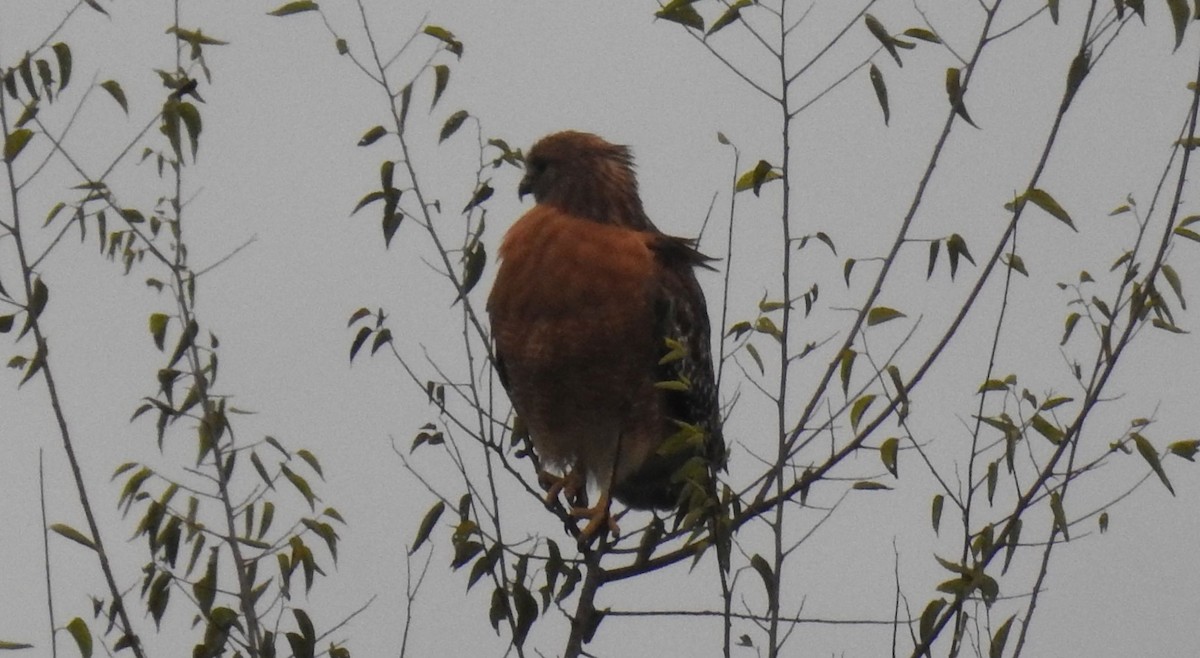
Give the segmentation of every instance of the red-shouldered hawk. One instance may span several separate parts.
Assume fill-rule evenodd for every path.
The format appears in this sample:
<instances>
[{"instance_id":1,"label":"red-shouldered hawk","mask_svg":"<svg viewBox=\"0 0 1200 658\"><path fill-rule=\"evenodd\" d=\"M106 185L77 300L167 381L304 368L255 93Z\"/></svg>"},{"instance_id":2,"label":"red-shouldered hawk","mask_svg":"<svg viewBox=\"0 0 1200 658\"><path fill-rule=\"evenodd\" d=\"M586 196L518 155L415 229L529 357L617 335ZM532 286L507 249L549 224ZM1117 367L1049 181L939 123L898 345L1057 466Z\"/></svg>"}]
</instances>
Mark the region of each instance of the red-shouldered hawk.
<instances>
[{"instance_id":1,"label":"red-shouldered hawk","mask_svg":"<svg viewBox=\"0 0 1200 658\"><path fill-rule=\"evenodd\" d=\"M545 136L529 150L519 194L533 193L537 204L512 226L499 249L500 267L488 301L499 376L528 431L542 467L539 478L548 490L547 504L566 492L574 516L589 519L580 537L587 542L602 528L618 533L609 509L611 497L635 509L688 509L711 494L711 468L724 460L706 304L693 269L709 260L695 249L693 241L663 234L643 212L629 150L591 134L569 131ZM600 491L595 506L582 506L589 481Z\"/></svg>"}]
</instances>

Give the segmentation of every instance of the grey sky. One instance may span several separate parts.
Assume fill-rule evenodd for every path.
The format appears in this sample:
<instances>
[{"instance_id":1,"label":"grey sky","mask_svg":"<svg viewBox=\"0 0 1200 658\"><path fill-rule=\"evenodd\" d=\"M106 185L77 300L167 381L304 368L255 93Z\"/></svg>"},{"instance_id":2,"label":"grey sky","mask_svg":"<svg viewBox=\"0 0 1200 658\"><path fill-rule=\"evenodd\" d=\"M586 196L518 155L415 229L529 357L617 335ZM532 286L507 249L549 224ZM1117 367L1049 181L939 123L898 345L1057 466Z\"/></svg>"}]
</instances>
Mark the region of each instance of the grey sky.
<instances>
[{"instance_id":1,"label":"grey sky","mask_svg":"<svg viewBox=\"0 0 1200 658\"><path fill-rule=\"evenodd\" d=\"M200 279L200 314L221 340L220 388L256 414L235 419L241 437L277 436L291 448L312 448L325 466L324 501L346 516L338 568L318 584L309 603L325 626L378 595L372 606L339 634L357 656L395 655L403 619L404 550L433 499L404 469L389 440L404 448L435 412L389 358L347 360L349 313L361 306L387 308L403 356L424 367L423 347L444 364L460 363L452 290L422 262L431 247L415 226L405 224L385 251L375 208L347 217L355 202L375 185L389 146L354 147L366 129L385 121L385 100L335 48L316 15L277 19L265 15L277 2L188 3L183 23L232 43L206 52L215 81L202 87L205 132L188 189L191 265L204 268L253 238L247 249ZM652 21L654 3L450 2L368 2L372 26L391 52L423 19L451 30L467 45L444 98L428 117L428 88L414 106L414 159L448 226L472 192L474 125L437 146L436 127L453 110L466 109L483 122L484 133L525 149L537 136L567 127L591 131L634 148L647 212L667 232L695 236L717 193L703 248L719 254L727 225L732 153L715 138L720 130L742 149L741 167L780 159L776 111L675 26ZM1132 237L1128 219L1106 217L1130 193L1145 207L1185 115L1197 44L1193 29L1175 55L1165 6L1149 6L1150 26L1132 23L1077 100L1043 183L1074 216L1078 235L1045 214L1024 219L1019 240L1031 278L1015 277L1011 330L1001 344L999 375L1015 372L1035 395L1074 393L1058 342L1069 296L1054 286L1088 267L1099 280ZM885 53L875 59L890 86L892 125L885 127L864 69L805 113L795 127L796 232L826 231L838 245L837 257L816 243L801 252L795 290L821 285L819 310L797 330L797 345L835 335L857 304L895 230L945 115L944 70L956 62L936 46L921 43L899 70ZM1053 562L1027 656L1185 656L1199 644L1200 572L1191 567L1200 526L1194 507L1200 484L1189 463L1169 459L1175 499L1153 478L1112 511L1112 528L1102 537L1085 521ZM127 422L162 363L146 329L146 317L170 301L97 255L93 236L78 246L72 234L43 265L53 293L46 319L56 373L119 576L135 584L144 550L114 507L119 485L107 477L123 461L186 464L195 447L180 431L163 456L155 454L152 421ZM1053 113L1084 3L1064 3L1061 27L1044 16L995 45L967 96L978 129L956 127L914 234L932 239L961 232L978 260L990 251L1008 216L1001 205L1025 184ZM890 619L896 546L902 583L916 615L946 574L930 556L955 551L951 536L933 537L927 510L936 486L912 453L903 454L899 481L887 477L873 452L863 452L837 475L879 478L894 492L855 492L789 564L787 609L826 619ZM47 655L36 471L39 448L45 448L49 521L83 526L40 380L16 390L17 372L5 370L0 395L0 484L0 639L34 642ZM91 80L119 79L130 99L130 119L96 89L68 145L95 171L152 116L162 95L155 69L173 64L169 5L102 1L111 20L84 9L62 36L75 50L74 99ZM1197 375L1193 336L1145 335L1110 392L1123 397L1093 419L1085 441L1096 455L1137 416L1153 417L1156 445L1195 436ZM950 465L962 460L999 298L998 278L915 403L914 430ZM448 532L441 530L413 623L411 655L502 655L508 636L496 638L487 622L488 587L465 592L466 573L450 573ZM777 298L778 190L767 186L761 199L739 194L730 319L752 319L762 295ZM944 259L925 281L926 243L912 244L880 302L921 321L905 371L939 335L979 271L965 262L952 283ZM631 655L642 643L671 655L717 655L719 624L654 618L607 620L591 650L601 656ZM719 604L711 568L677 568L601 592L600 607L713 609ZM89 553L60 539L51 544L58 623L91 612L86 594L102 590ZM74 4L65 0L4 0L0 60L8 67ZM890 628L802 626L787 655L885 656ZM731 479L748 479L772 439L763 401L745 384L726 434L735 443ZM1080 516L1133 484L1146 469L1137 456L1117 458L1076 492L1069 513ZM874 51L877 43L860 24L796 99L807 98ZM497 171L486 236L490 255L523 206L516 197L516 171ZM978 11L918 1L950 44L964 48L978 31ZM860 3L817 2L797 57L805 60ZM516 537L541 532L570 545L551 517L522 496L508 516ZM154 203L151 165L127 165L115 181L132 205ZM776 73L732 27L712 40L736 61L756 64L767 81ZM356 53L363 50L358 18L350 2L321 3ZM871 11L895 31L920 24L912 3L887 1ZM530 642L549 656L560 652L565 627L560 617L537 625ZM908 330L897 322L866 334L875 354L890 352ZM803 404L830 355L823 352L798 371L797 404ZM1187 285L1200 279L1194 244L1183 244L1171 260ZM28 196L31 225L64 193L56 187ZM412 458L424 473L450 475L431 450ZM843 487L814 488L810 504L833 505ZM159 656L183 650L168 634L152 640ZM16 271L1 240L0 276L7 285ZM701 276L716 314L720 275ZM807 509L794 514L797 537L819 517ZM187 616L177 610L166 627L187 638ZM849 291L841 278L847 257L860 259ZM1042 3L1013 1L1009 24ZM1016 571L1029 574L1039 550L1030 548ZM5 341L5 358L32 348ZM762 528L750 528L747 541L762 543ZM489 274L472 295L481 303ZM151 620L134 620L149 635Z\"/></svg>"}]
</instances>

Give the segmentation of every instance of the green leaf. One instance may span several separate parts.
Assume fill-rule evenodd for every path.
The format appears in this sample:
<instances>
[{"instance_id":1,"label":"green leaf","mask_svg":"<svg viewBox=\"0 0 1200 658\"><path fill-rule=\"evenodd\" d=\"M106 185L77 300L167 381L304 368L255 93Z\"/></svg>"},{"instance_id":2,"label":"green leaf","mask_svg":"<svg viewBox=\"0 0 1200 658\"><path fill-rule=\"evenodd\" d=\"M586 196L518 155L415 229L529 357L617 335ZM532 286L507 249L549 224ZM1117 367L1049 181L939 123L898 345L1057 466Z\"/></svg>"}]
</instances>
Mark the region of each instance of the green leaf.
<instances>
[{"instance_id":1,"label":"green leaf","mask_svg":"<svg viewBox=\"0 0 1200 658\"><path fill-rule=\"evenodd\" d=\"M1184 440L1173 442L1167 446L1168 451L1189 461L1195 461L1195 456L1200 448L1200 440Z\"/></svg>"},{"instance_id":2,"label":"green leaf","mask_svg":"<svg viewBox=\"0 0 1200 658\"><path fill-rule=\"evenodd\" d=\"M931 516L932 526L936 534L939 534L940 526L940 522L944 505L944 494L938 494L933 497L931 509Z\"/></svg>"},{"instance_id":3,"label":"green leaf","mask_svg":"<svg viewBox=\"0 0 1200 658\"><path fill-rule=\"evenodd\" d=\"M931 277L935 267L939 253L941 242L941 240L931 240L928 260L927 273L927 280Z\"/></svg>"},{"instance_id":4,"label":"green leaf","mask_svg":"<svg viewBox=\"0 0 1200 658\"><path fill-rule=\"evenodd\" d=\"M873 481L857 481L852 485L852 489L857 490L865 490L869 491L878 490L891 490L892 488L884 484Z\"/></svg>"},{"instance_id":5,"label":"green leaf","mask_svg":"<svg viewBox=\"0 0 1200 658\"><path fill-rule=\"evenodd\" d=\"M850 415L851 424L855 431L857 431L858 425L863 415L876 398L875 394L867 394L857 399L853 404L851 408Z\"/></svg>"},{"instance_id":6,"label":"green leaf","mask_svg":"<svg viewBox=\"0 0 1200 658\"><path fill-rule=\"evenodd\" d=\"M34 134L32 130L25 128L20 128L11 132L5 140L4 149L4 161L11 163L15 159L28 143Z\"/></svg>"},{"instance_id":7,"label":"green leaf","mask_svg":"<svg viewBox=\"0 0 1200 658\"><path fill-rule=\"evenodd\" d=\"M1066 224L1073 230L1077 232L1078 230L1073 223L1069 215L1050 194L1039 188L1033 188L1023 195L1023 198L1033 203L1044 210L1052 216Z\"/></svg>"},{"instance_id":8,"label":"green leaf","mask_svg":"<svg viewBox=\"0 0 1200 658\"><path fill-rule=\"evenodd\" d=\"M280 466L282 472L289 481L306 500L311 509L315 509L314 504L317 497L312 491L310 486L303 477L295 473L284 464Z\"/></svg>"},{"instance_id":9,"label":"green leaf","mask_svg":"<svg viewBox=\"0 0 1200 658\"><path fill-rule=\"evenodd\" d=\"M869 68L869 77L873 87L879 104L882 110L886 126L890 119L890 114L888 100L888 94L885 82L882 73L873 62Z\"/></svg>"},{"instance_id":10,"label":"green leaf","mask_svg":"<svg viewBox=\"0 0 1200 658\"><path fill-rule=\"evenodd\" d=\"M1171 14L1175 29L1175 51L1179 48L1182 43L1190 16L1190 10L1187 4L1186 0L1166 0Z\"/></svg>"},{"instance_id":11,"label":"green leaf","mask_svg":"<svg viewBox=\"0 0 1200 658\"><path fill-rule=\"evenodd\" d=\"M93 651L93 639L86 623L80 617L75 617L68 623L66 627L80 651L82 658L91 658Z\"/></svg>"},{"instance_id":12,"label":"green leaf","mask_svg":"<svg viewBox=\"0 0 1200 658\"><path fill-rule=\"evenodd\" d=\"M989 379L980 386L978 393L1004 391L1008 390L1009 385L1004 381L996 379Z\"/></svg>"},{"instance_id":13,"label":"green leaf","mask_svg":"<svg viewBox=\"0 0 1200 658\"><path fill-rule=\"evenodd\" d=\"M268 15L275 16L286 16L304 12L313 11L318 10L319 6L317 3L311 0L296 0L287 3L269 12Z\"/></svg>"},{"instance_id":14,"label":"green leaf","mask_svg":"<svg viewBox=\"0 0 1200 658\"><path fill-rule=\"evenodd\" d=\"M448 30L439 26L429 25L424 28L423 32L443 42L445 48L460 59L463 53L464 47L462 42L460 41Z\"/></svg>"},{"instance_id":15,"label":"green leaf","mask_svg":"<svg viewBox=\"0 0 1200 658\"><path fill-rule=\"evenodd\" d=\"M1151 324L1156 328L1162 329L1177 334L1186 334L1188 332L1167 321L1160 318L1156 318L1152 320Z\"/></svg>"},{"instance_id":16,"label":"green leaf","mask_svg":"<svg viewBox=\"0 0 1200 658\"><path fill-rule=\"evenodd\" d=\"M193 159L195 158L198 147L198 142L202 127L201 117L198 110L195 105L189 102L181 102L178 109L180 118L182 119L184 126L187 131L191 148Z\"/></svg>"},{"instance_id":17,"label":"green leaf","mask_svg":"<svg viewBox=\"0 0 1200 658\"><path fill-rule=\"evenodd\" d=\"M773 604L777 599L778 594L777 585L772 568L765 559L761 555L756 553L751 559L751 565L760 576L763 582L768 596L768 600Z\"/></svg>"},{"instance_id":18,"label":"green leaf","mask_svg":"<svg viewBox=\"0 0 1200 658\"><path fill-rule=\"evenodd\" d=\"M1018 546L1023 525L1021 519L1017 518L1010 521L1011 527L1009 531L1005 549L1005 558L1002 573L1006 573L1011 563L1013 557Z\"/></svg>"},{"instance_id":19,"label":"green leaf","mask_svg":"<svg viewBox=\"0 0 1200 658\"><path fill-rule=\"evenodd\" d=\"M1071 313L1066 317L1065 324L1064 333L1060 342L1060 346L1066 344L1072 333L1077 323L1082 316L1078 313Z\"/></svg>"},{"instance_id":20,"label":"green leaf","mask_svg":"<svg viewBox=\"0 0 1200 658\"><path fill-rule=\"evenodd\" d=\"M1028 278L1029 274L1024 264L1023 260L1018 254L1003 254L1003 262L1011 269L1019 273Z\"/></svg>"},{"instance_id":21,"label":"green leaf","mask_svg":"<svg viewBox=\"0 0 1200 658\"><path fill-rule=\"evenodd\" d=\"M711 35L736 21L740 16L740 10L753 4L753 0L739 0L728 7L724 13L716 20L708 30L706 35Z\"/></svg>"},{"instance_id":22,"label":"green leaf","mask_svg":"<svg viewBox=\"0 0 1200 658\"><path fill-rule=\"evenodd\" d=\"M1048 0L1047 4L1052 21L1056 26L1059 22L1059 0Z\"/></svg>"},{"instance_id":23,"label":"green leaf","mask_svg":"<svg viewBox=\"0 0 1200 658\"><path fill-rule=\"evenodd\" d=\"M479 281L486 264L487 258L486 248L481 241L477 240L467 249L464 255L464 266L461 285L458 296L454 300L455 302L466 297Z\"/></svg>"},{"instance_id":24,"label":"green leaf","mask_svg":"<svg viewBox=\"0 0 1200 658\"><path fill-rule=\"evenodd\" d=\"M761 188L765 183L780 179L782 178L782 174L773 166L765 160L760 160L755 167L741 174L735 183L735 192L739 192L752 189L756 197L759 196Z\"/></svg>"},{"instance_id":25,"label":"green leaf","mask_svg":"<svg viewBox=\"0 0 1200 658\"><path fill-rule=\"evenodd\" d=\"M757 319L754 326L755 331L768 335L774 338L778 341L782 342L783 338L782 332L772 319L768 317L762 316Z\"/></svg>"},{"instance_id":26,"label":"green leaf","mask_svg":"<svg viewBox=\"0 0 1200 658\"><path fill-rule=\"evenodd\" d=\"M28 52L18 65L18 71L27 91L36 101L39 97L33 77L32 70L32 62Z\"/></svg>"},{"instance_id":27,"label":"green leaf","mask_svg":"<svg viewBox=\"0 0 1200 658\"><path fill-rule=\"evenodd\" d=\"M941 610L946 606L946 600L939 598L930 602L923 611L920 618L919 627L919 635L921 642L926 644L932 641L931 635Z\"/></svg>"},{"instance_id":28,"label":"green leaf","mask_svg":"<svg viewBox=\"0 0 1200 658\"><path fill-rule=\"evenodd\" d=\"M192 347L199 328L195 320L191 320L185 328L183 332L168 364L168 368L174 366L188 349Z\"/></svg>"},{"instance_id":29,"label":"green leaf","mask_svg":"<svg viewBox=\"0 0 1200 658\"><path fill-rule=\"evenodd\" d=\"M1063 535L1066 540L1069 541L1069 529L1065 513L1061 499L1061 495L1057 492L1052 492L1050 498L1050 505L1054 521L1054 525Z\"/></svg>"},{"instance_id":30,"label":"green leaf","mask_svg":"<svg viewBox=\"0 0 1200 658\"><path fill-rule=\"evenodd\" d=\"M388 198L381 221L383 235L385 239L385 248L390 247L390 243L404 218L403 212L399 211L394 207L397 196L395 195Z\"/></svg>"},{"instance_id":31,"label":"green leaf","mask_svg":"<svg viewBox=\"0 0 1200 658\"><path fill-rule=\"evenodd\" d=\"M433 528L446 508L443 501L439 501L428 510L419 527L414 543L408 552L411 555L419 549L429 537Z\"/></svg>"},{"instance_id":32,"label":"green leaf","mask_svg":"<svg viewBox=\"0 0 1200 658\"><path fill-rule=\"evenodd\" d=\"M1168 282L1173 291L1180 302L1182 308L1186 310L1186 301L1182 292L1182 284L1179 276L1172 266L1165 264L1161 267L1161 271L1164 277Z\"/></svg>"},{"instance_id":33,"label":"green leaf","mask_svg":"<svg viewBox=\"0 0 1200 658\"><path fill-rule=\"evenodd\" d=\"M867 313L867 326L875 326L898 318L907 317L904 313L894 309L886 307L874 307Z\"/></svg>"},{"instance_id":34,"label":"green leaf","mask_svg":"<svg viewBox=\"0 0 1200 658\"><path fill-rule=\"evenodd\" d=\"M899 439L895 437L890 437L881 444L880 451L881 460L886 468L893 476L898 478L898 466L897 461L898 453Z\"/></svg>"},{"instance_id":35,"label":"green leaf","mask_svg":"<svg viewBox=\"0 0 1200 658\"><path fill-rule=\"evenodd\" d=\"M1065 94L1066 102L1069 103L1073 100L1075 94L1083 82L1090 70L1090 51L1085 49L1079 52L1073 60L1068 71Z\"/></svg>"},{"instance_id":36,"label":"green leaf","mask_svg":"<svg viewBox=\"0 0 1200 658\"><path fill-rule=\"evenodd\" d=\"M120 84L114 80L108 80L100 84L100 85L120 106L124 112L128 115L129 111L127 99L125 94Z\"/></svg>"},{"instance_id":37,"label":"green leaf","mask_svg":"<svg viewBox=\"0 0 1200 658\"><path fill-rule=\"evenodd\" d=\"M431 110L435 107L446 88L450 77L450 68L446 65L440 64L434 66L435 80L435 85L433 97L431 103Z\"/></svg>"},{"instance_id":38,"label":"green leaf","mask_svg":"<svg viewBox=\"0 0 1200 658\"><path fill-rule=\"evenodd\" d=\"M974 266L975 262L969 251L966 241L961 235L955 233L946 239L946 246L951 269L951 279L955 277L960 257L965 257Z\"/></svg>"},{"instance_id":39,"label":"green leaf","mask_svg":"<svg viewBox=\"0 0 1200 658\"><path fill-rule=\"evenodd\" d=\"M698 12L691 5L697 0L673 0L655 13L655 17L674 22L698 30L704 30L704 21Z\"/></svg>"},{"instance_id":40,"label":"green leaf","mask_svg":"<svg viewBox=\"0 0 1200 658\"><path fill-rule=\"evenodd\" d=\"M170 317L162 313L155 313L150 315L149 320L149 328L156 346L161 352L164 348L165 334Z\"/></svg>"},{"instance_id":41,"label":"green leaf","mask_svg":"<svg viewBox=\"0 0 1200 658\"><path fill-rule=\"evenodd\" d=\"M1046 419L1040 414L1035 414L1031 420L1032 427L1046 438L1052 443L1057 445L1062 441L1065 436L1064 432Z\"/></svg>"},{"instance_id":42,"label":"green leaf","mask_svg":"<svg viewBox=\"0 0 1200 658\"><path fill-rule=\"evenodd\" d=\"M935 33L927 29L921 28L909 28L904 31L903 35L931 43L939 44L943 42Z\"/></svg>"},{"instance_id":43,"label":"green leaf","mask_svg":"<svg viewBox=\"0 0 1200 658\"><path fill-rule=\"evenodd\" d=\"M896 48L896 41L878 19L868 13L864 17L864 21L868 29L871 33L891 55L898 65L902 67L903 65Z\"/></svg>"},{"instance_id":44,"label":"green leaf","mask_svg":"<svg viewBox=\"0 0 1200 658\"><path fill-rule=\"evenodd\" d=\"M251 451L250 459L253 466L256 471L268 488L274 489L272 480L260 458L255 451Z\"/></svg>"},{"instance_id":45,"label":"green leaf","mask_svg":"<svg viewBox=\"0 0 1200 658\"><path fill-rule=\"evenodd\" d=\"M352 342L350 353L350 361L352 362L359 350L373 331L371 327L367 326L361 327L361 328Z\"/></svg>"},{"instance_id":46,"label":"green leaf","mask_svg":"<svg viewBox=\"0 0 1200 658\"><path fill-rule=\"evenodd\" d=\"M70 81L72 70L72 54L67 43L59 42L52 45L52 49L55 55L58 64L60 81L58 87L60 91L66 87Z\"/></svg>"},{"instance_id":47,"label":"green leaf","mask_svg":"<svg viewBox=\"0 0 1200 658\"><path fill-rule=\"evenodd\" d=\"M317 458L312 452L306 449L301 449L296 452L297 456L308 464L311 469L323 480L323 471Z\"/></svg>"},{"instance_id":48,"label":"green leaf","mask_svg":"<svg viewBox=\"0 0 1200 658\"><path fill-rule=\"evenodd\" d=\"M463 110L459 110L451 115L445 122L439 134L439 143L443 142L451 136L460 128L467 117L469 116L467 111Z\"/></svg>"},{"instance_id":49,"label":"green leaf","mask_svg":"<svg viewBox=\"0 0 1200 658\"><path fill-rule=\"evenodd\" d=\"M1158 454L1151 442L1139 433L1134 432L1132 435L1136 447L1139 453L1152 469L1171 494L1175 495L1173 487L1169 481L1160 461Z\"/></svg>"},{"instance_id":50,"label":"green leaf","mask_svg":"<svg viewBox=\"0 0 1200 658\"><path fill-rule=\"evenodd\" d=\"M751 343L747 342L744 349L748 352L760 371L760 374L765 374L765 369L763 361L756 347Z\"/></svg>"},{"instance_id":51,"label":"green leaf","mask_svg":"<svg viewBox=\"0 0 1200 658\"><path fill-rule=\"evenodd\" d=\"M847 347L839 356L840 366L840 377L843 389L843 394L848 394L848 389L854 362L857 356L857 352Z\"/></svg>"},{"instance_id":52,"label":"green leaf","mask_svg":"<svg viewBox=\"0 0 1200 658\"><path fill-rule=\"evenodd\" d=\"M385 327L376 332L374 340L372 341L371 354L373 355L385 345L392 342L392 337L391 330Z\"/></svg>"},{"instance_id":53,"label":"green leaf","mask_svg":"<svg viewBox=\"0 0 1200 658\"><path fill-rule=\"evenodd\" d=\"M82 533L66 524L57 523L51 525L50 529L56 533L81 545L92 550L96 550L94 542Z\"/></svg>"},{"instance_id":54,"label":"green leaf","mask_svg":"<svg viewBox=\"0 0 1200 658\"><path fill-rule=\"evenodd\" d=\"M370 204L383 199L386 197L384 192L376 190L365 195L356 205L350 215L356 214L360 210Z\"/></svg>"},{"instance_id":55,"label":"green leaf","mask_svg":"<svg viewBox=\"0 0 1200 658\"><path fill-rule=\"evenodd\" d=\"M1067 403L1072 402L1074 398L1062 396L1055 397L1049 397L1040 405L1039 410L1044 411L1050 410Z\"/></svg>"},{"instance_id":56,"label":"green leaf","mask_svg":"<svg viewBox=\"0 0 1200 658\"><path fill-rule=\"evenodd\" d=\"M474 584L483 576L492 572L502 553L503 546L500 544L495 544L489 549L478 559L472 567L468 580L467 588L468 592Z\"/></svg>"},{"instance_id":57,"label":"green leaf","mask_svg":"<svg viewBox=\"0 0 1200 658\"><path fill-rule=\"evenodd\" d=\"M31 293L26 305L26 320L22 329L18 337L18 340L28 332L44 310L48 302L48 288L39 276L33 282Z\"/></svg>"},{"instance_id":58,"label":"green leaf","mask_svg":"<svg viewBox=\"0 0 1200 658\"><path fill-rule=\"evenodd\" d=\"M494 190L490 185L490 181L483 181L480 185L474 192L471 198L463 209L462 214L466 214L467 212L483 203L493 195Z\"/></svg>"},{"instance_id":59,"label":"green leaf","mask_svg":"<svg viewBox=\"0 0 1200 658\"><path fill-rule=\"evenodd\" d=\"M1099 529L1102 534L1106 532L1108 528L1109 524L1109 515L1107 511L1100 513L1098 521Z\"/></svg>"},{"instance_id":60,"label":"green leaf","mask_svg":"<svg viewBox=\"0 0 1200 658\"><path fill-rule=\"evenodd\" d=\"M381 125L376 125L368 130L360 139L357 144L359 146L367 146L375 142L387 134L387 130Z\"/></svg>"},{"instance_id":61,"label":"green leaf","mask_svg":"<svg viewBox=\"0 0 1200 658\"><path fill-rule=\"evenodd\" d=\"M513 604L517 619L513 632L513 642L519 647L523 645L527 635L538 615L539 607L535 599L525 586L518 583L512 587Z\"/></svg>"},{"instance_id":62,"label":"green leaf","mask_svg":"<svg viewBox=\"0 0 1200 658\"><path fill-rule=\"evenodd\" d=\"M411 100L412 88L412 84L411 82L403 87L400 96L401 101L400 120L401 130L406 124L406 119Z\"/></svg>"},{"instance_id":63,"label":"green leaf","mask_svg":"<svg viewBox=\"0 0 1200 658\"><path fill-rule=\"evenodd\" d=\"M955 67L947 68L945 79L945 86L949 101L955 113L972 126L978 128L969 115L964 102L964 91L961 86L961 70Z\"/></svg>"},{"instance_id":64,"label":"green leaf","mask_svg":"<svg viewBox=\"0 0 1200 658\"><path fill-rule=\"evenodd\" d=\"M1175 234L1185 238L1196 242L1200 242L1200 233L1198 233L1189 229L1181 227L1176 227L1173 232Z\"/></svg>"}]
</instances>

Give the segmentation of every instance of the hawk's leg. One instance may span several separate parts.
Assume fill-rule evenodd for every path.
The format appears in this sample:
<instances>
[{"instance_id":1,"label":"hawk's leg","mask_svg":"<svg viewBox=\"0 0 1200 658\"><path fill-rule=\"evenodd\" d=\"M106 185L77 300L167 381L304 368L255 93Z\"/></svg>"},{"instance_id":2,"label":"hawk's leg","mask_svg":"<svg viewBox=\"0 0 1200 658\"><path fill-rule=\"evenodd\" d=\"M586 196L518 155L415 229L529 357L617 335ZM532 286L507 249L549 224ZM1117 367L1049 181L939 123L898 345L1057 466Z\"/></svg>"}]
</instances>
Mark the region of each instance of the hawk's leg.
<instances>
[{"instance_id":1,"label":"hawk's leg","mask_svg":"<svg viewBox=\"0 0 1200 658\"><path fill-rule=\"evenodd\" d=\"M576 506L581 502L585 502L586 480L581 467L577 466L564 475L558 476L544 470L539 470L537 476L539 484L546 492L545 504L549 506L554 504L560 493L565 494L569 505Z\"/></svg>"},{"instance_id":2,"label":"hawk's leg","mask_svg":"<svg viewBox=\"0 0 1200 658\"><path fill-rule=\"evenodd\" d=\"M588 519L588 522L580 533L579 540L581 544L588 544L604 526L614 538L620 535L620 531L616 521L610 510L611 500L608 490L602 490L596 504L591 507L571 507L570 514L575 517Z\"/></svg>"}]
</instances>

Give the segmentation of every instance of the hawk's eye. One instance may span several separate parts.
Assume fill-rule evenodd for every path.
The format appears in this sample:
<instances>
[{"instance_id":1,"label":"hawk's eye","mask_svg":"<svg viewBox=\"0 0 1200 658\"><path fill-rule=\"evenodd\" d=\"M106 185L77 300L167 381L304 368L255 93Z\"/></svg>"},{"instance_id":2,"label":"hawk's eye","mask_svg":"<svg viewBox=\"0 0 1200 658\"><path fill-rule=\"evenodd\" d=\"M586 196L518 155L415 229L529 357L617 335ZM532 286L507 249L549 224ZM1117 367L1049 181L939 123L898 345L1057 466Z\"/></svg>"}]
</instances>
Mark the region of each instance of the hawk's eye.
<instances>
[{"instance_id":1,"label":"hawk's eye","mask_svg":"<svg viewBox=\"0 0 1200 658\"><path fill-rule=\"evenodd\" d=\"M531 159L529 163L529 173L535 176L539 176L545 172L548 168L548 162L541 158Z\"/></svg>"}]
</instances>

